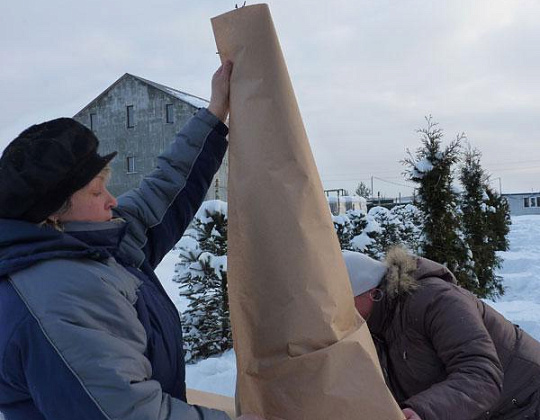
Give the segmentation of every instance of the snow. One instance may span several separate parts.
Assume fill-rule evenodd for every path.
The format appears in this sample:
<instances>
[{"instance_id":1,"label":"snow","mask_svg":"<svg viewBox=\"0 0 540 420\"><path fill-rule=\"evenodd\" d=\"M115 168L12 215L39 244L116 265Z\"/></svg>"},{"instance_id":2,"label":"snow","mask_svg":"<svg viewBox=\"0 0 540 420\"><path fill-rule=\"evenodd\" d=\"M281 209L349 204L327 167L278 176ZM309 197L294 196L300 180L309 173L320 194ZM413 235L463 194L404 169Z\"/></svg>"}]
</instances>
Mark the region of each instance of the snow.
<instances>
[{"instance_id":1,"label":"snow","mask_svg":"<svg viewBox=\"0 0 540 420\"><path fill-rule=\"evenodd\" d=\"M362 251L366 249L369 245L373 243L373 240L366 235L361 235L355 236L351 241L351 245L356 249L360 251Z\"/></svg>"},{"instance_id":2,"label":"snow","mask_svg":"<svg viewBox=\"0 0 540 420\"><path fill-rule=\"evenodd\" d=\"M499 274L503 276L506 289L505 295L498 302L487 302L493 307L513 322L519 325L536 339L540 341L540 216L521 216L512 218L512 224L509 236L510 242L510 251L499 253L504 260L503 266Z\"/></svg>"},{"instance_id":3,"label":"snow","mask_svg":"<svg viewBox=\"0 0 540 420\"><path fill-rule=\"evenodd\" d=\"M176 248L183 248L186 250L193 251L197 251L199 248L199 244L197 240L192 236L187 236L191 234L190 233L190 232L186 232L185 236L182 237L181 240L177 243Z\"/></svg>"},{"instance_id":4,"label":"snow","mask_svg":"<svg viewBox=\"0 0 540 420\"><path fill-rule=\"evenodd\" d=\"M223 201L219 200L211 200L203 202L196 215L196 217L200 219L202 223L208 223L212 221L212 218L207 216L207 212L211 214L220 213L227 215L227 203Z\"/></svg>"},{"instance_id":5,"label":"snow","mask_svg":"<svg viewBox=\"0 0 540 420\"><path fill-rule=\"evenodd\" d=\"M333 216L333 220L335 224L336 223L340 225L344 225L346 222L346 218L342 215L335 215L337 216Z\"/></svg>"},{"instance_id":6,"label":"snow","mask_svg":"<svg viewBox=\"0 0 540 420\"><path fill-rule=\"evenodd\" d=\"M172 95L198 108L205 108L208 106L209 102L201 98L191 95L185 93L171 88L166 88L167 91Z\"/></svg>"},{"instance_id":7,"label":"snow","mask_svg":"<svg viewBox=\"0 0 540 420\"><path fill-rule=\"evenodd\" d=\"M171 250L163 259L156 269L155 272L157 276L160 280L165 290L177 308L180 313L187 309L187 300L179 295L179 283L172 281L175 273L175 265L179 260L179 254L178 250ZM186 238L185 236L182 240Z\"/></svg>"},{"instance_id":8,"label":"snow","mask_svg":"<svg viewBox=\"0 0 540 420\"><path fill-rule=\"evenodd\" d=\"M540 341L540 239L540 216L520 216L512 218L512 225L509 237L511 246L510 251L499 253L504 260L503 267L499 274L503 276L506 289L506 294L497 302L485 301L510 320L519 325L536 339ZM204 360L186 367L186 381L189 388L201 390L234 397L236 378L236 365L234 351L228 351L221 356ZM163 260L156 270L157 275L161 279L163 286L177 307L181 312L186 306L185 299L180 298L178 289L179 284L172 281L175 264L178 260L178 251L173 249Z\"/></svg>"},{"instance_id":9,"label":"snow","mask_svg":"<svg viewBox=\"0 0 540 420\"><path fill-rule=\"evenodd\" d=\"M426 158L423 159L415 163L415 166L413 170L413 176L416 178L422 178L425 174L433 169L433 164Z\"/></svg>"},{"instance_id":10,"label":"snow","mask_svg":"<svg viewBox=\"0 0 540 420\"><path fill-rule=\"evenodd\" d=\"M487 212L496 213L496 208L492 206L489 206L485 203L481 203L480 205L482 212L487 213Z\"/></svg>"},{"instance_id":11,"label":"snow","mask_svg":"<svg viewBox=\"0 0 540 420\"><path fill-rule=\"evenodd\" d=\"M221 275L222 271L227 272L227 256L225 255L221 256L217 256L207 252L204 252L199 256L199 260L209 264L214 270L218 278L221 279Z\"/></svg>"},{"instance_id":12,"label":"snow","mask_svg":"<svg viewBox=\"0 0 540 420\"><path fill-rule=\"evenodd\" d=\"M214 357L201 361L196 364L186 366L186 381L188 388L206 391L228 396L234 397L236 380L236 361L234 351L230 350L219 357Z\"/></svg>"}]
</instances>

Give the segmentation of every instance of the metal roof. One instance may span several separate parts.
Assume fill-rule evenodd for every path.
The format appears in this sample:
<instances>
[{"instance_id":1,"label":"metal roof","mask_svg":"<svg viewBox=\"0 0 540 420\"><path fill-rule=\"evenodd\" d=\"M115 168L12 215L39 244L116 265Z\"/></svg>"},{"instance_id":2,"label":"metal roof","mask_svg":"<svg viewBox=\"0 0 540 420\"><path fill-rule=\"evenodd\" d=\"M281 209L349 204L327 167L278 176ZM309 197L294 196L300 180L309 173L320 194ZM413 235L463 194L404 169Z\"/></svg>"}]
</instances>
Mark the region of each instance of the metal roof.
<instances>
[{"instance_id":1,"label":"metal roof","mask_svg":"<svg viewBox=\"0 0 540 420\"><path fill-rule=\"evenodd\" d=\"M198 108L207 107L209 103L207 100L178 90L137 76L131 74L131 76L164 92L165 93L175 97L194 106Z\"/></svg>"},{"instance_id":2,"label":"metal roof","mask_svg":"<svg viewBox=\"0 0 540 420\"><path fill-rule=\"evenodd\" d=\"M209 103L207 100L178 90L128 73L126 73L118 79L78 112L74 115L80 114L93 104L104 96L118 84L127 77L131 77L143 83L153 87L163 92L168 95L187 103L197 108L207 107Z\"/></svg>"}]
</instances>

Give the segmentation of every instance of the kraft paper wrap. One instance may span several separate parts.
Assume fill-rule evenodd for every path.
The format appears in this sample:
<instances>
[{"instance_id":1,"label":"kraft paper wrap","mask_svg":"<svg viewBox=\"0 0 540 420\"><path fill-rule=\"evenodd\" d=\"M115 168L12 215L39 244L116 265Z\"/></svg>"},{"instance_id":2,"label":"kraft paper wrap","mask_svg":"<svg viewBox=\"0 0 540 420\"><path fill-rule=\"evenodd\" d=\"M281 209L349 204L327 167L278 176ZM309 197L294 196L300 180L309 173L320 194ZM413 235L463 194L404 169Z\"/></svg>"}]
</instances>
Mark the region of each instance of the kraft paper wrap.
<instances>
[{"instance_id":1,"label":"kraft paper wrap","mask_svg":"<svg viewBox=\"0 0 540 420\"><path fill-rule=\"evenodd\" d=\"M224 411L232 418L235 418L235 403L233 398L213 393L191 389L186 389L187 400L189 404L202 406L219 410Z\"/></svg>"},{"instance_id":2,"label":"kraft paper wrap","mask_svg":"<svg viewBox=\"0 0 540 420\"><path fill-rule=\"evenodd\" d=\"M355 419L402 420L403 416L385 384L368 328L354 308L352 292L331 217L279 43L267 5L261 4L241 8L211 19L220 57L234 61L230 98L230 146L228 250L229 301L237 361L237 401L243 413L254 413L271 420L348 420Z\"/></svg>"}]
</instances>

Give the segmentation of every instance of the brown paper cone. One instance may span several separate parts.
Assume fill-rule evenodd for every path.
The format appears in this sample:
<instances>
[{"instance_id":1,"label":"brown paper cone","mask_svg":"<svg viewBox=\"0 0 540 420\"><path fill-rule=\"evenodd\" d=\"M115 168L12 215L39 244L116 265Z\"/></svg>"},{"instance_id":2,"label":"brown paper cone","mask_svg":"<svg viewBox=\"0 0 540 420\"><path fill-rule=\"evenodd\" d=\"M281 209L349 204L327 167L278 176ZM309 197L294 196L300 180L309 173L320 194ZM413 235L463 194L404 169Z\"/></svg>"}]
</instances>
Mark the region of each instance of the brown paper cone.
<instances>
[{"instance_id":1,"label":"brown paper cone","mask_svg":"<svg viewBox=\"0 0 540 420\"><path fill-rule=\"evenodd\" d=\"M243 413L256 413L268 419L302 420L357 419L401 420L403 416L385 385L368 329L355 310L345 267L327 204L271 17L267 5L256 5L241 8L214 18L212 23L221 60L231 59L234 63L231 83L228 270L230 308L238 368L238 399Z\"/></svg>"}]
</instances>

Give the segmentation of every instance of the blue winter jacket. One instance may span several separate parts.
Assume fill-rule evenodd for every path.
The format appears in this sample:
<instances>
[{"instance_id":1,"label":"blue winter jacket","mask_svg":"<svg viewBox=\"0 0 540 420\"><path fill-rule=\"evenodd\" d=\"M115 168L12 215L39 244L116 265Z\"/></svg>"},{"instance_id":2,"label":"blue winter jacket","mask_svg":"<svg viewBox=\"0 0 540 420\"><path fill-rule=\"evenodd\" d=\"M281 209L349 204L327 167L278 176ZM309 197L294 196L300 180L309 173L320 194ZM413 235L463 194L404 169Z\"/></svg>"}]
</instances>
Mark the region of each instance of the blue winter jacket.
<instances>
[{"instance_id":1,"label":"blue winter jacket","mask_svg":"<svg viewBox=\"0 0 540 420\"><path fill-rule=\"evenodd\" d=\"M153 272L163 257L179 239L200 205L225 153L227 127L203 108L184 127L168 151L159 157L157 169L144 179L140 187L119 197L114 221L102 223L67 223L64 232L22 221L0 219L0 411L7 420L112 420L200 420L222 420L230 418L222 412L185 404L185 373L180 322L177 311Z\"/></svg>"}]
</instances>

